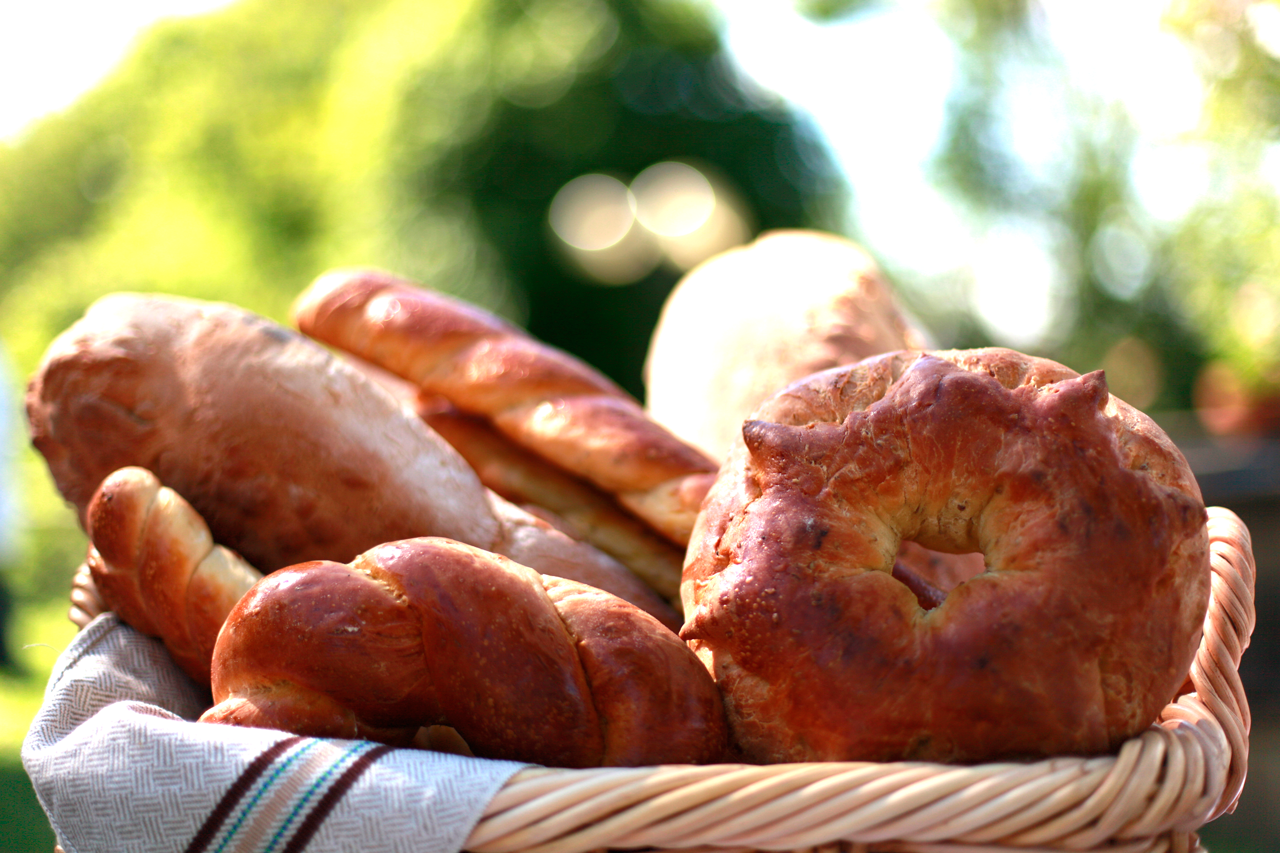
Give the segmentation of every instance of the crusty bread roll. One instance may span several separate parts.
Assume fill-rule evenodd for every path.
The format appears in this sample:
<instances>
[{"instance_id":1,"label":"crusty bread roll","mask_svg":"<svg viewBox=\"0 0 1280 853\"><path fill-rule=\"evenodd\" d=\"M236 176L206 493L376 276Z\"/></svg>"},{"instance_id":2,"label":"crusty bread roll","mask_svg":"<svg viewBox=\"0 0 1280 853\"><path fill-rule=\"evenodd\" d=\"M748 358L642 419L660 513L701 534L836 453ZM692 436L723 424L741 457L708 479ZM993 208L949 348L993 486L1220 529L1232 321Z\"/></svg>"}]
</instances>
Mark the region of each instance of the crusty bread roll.
<instances>
[{"instance_id":1,"label":"crusty bread roll","mask_svg":"<svg viewBox=\"0 0 1280 853\"><path fill-rule=\"evenodd\" d=\"M698 510L718 465L647 417L637 402L591 366L528 335L525 331L477 307L449 297L383 271L345 268L322 275L296 299L293 314L300 331L416 384L424 395L443 397L463 412L483 416L508 438L615 497L621 505L684 548Z\"/></svg>"},{"instance_id":2,"label":"crusty bread roll","mask_svg":"<svg viewBox=\"0 0 1280 853\"><path fill-rule=\"evenodd\" d=\"M1206 509L1183 455L1150 419L1109 394L1101 372L1080 376L1062 365L1001 349L889 354L814 375L787 387L758 408L705 502L681 584L687 620L682 635L714 675L725 696L733 734L750 761L873 760L977 761L1110 751L1151 724L1182 685L1199 643L1210 583ZM988 571L957 586L935 608L890 574L903 539L943 552L984 554Z\"/></svg>"},{"instance_id":3,"label":"crusty bread roll","mask_svg":"<svg viewBox=\"0 0 1280 853\"><path fill-rule=\"evenodd\" d=\"M92 576L87 554L86 561L81 564L73 574L71 590L69 594L70 604L67 615L70 621L79 629L83 629L96 617L110 610L102 600Z\"/></svg>"},{"instance_id":4,"label":"crusty bread roll","mask_svg":"<svg viewBox=\"0 0 1280 853\"><path fill-rule=\"evenodd\" d=\"M102 604L143 634L160 638L178 665L199 684L208 685L214 645L228 612L262 575L229 549L215 543L205 522L181 496L163 486L151 471L129 466L109 474L91 499L86 511L87 531L91 542L86 563Z\"/></svg>"},{"instance_id":5,"label":"crusty bread roll","mask_svg":"<svg viewBox=\"0 0 1280 853\"><path fill-rule=\"evenodd\" d=\"M743 423L759 403L793 381L816 372L891 351L929 347L927 335L906 317L875 261L855 243L836 235L809 230L778 230L765 233L751 243L718 254L687 273L668 296L650 340L645 368L646 410L654 419L716 460L723 460L739 437Z\"/></svg>"},{"instance_id":6,"label":"crusty bread roll","mask_svg":"<svg viewBox=\"0 0 1280 853\"><path fill-rule=\"evenodd\" d=\"M727 735L721 698L706 671L683 643L648 614L614 596L568 580L546 576L504 558L443 538L418 538L375 547L347 565L323 560L286 568L262 580L234 607L218 639L213 665L213 705L202 721L283 729L306 735L370 739L405 746L423 726L448 725L459 733L475 755L566 767L715 762L727 758Z\"/></svg>"},{"instance_id":7,"label":"crusty bread roll","mask_svg":"<svg viewBox=\"0 0 1280 853\"><path fill-rule=\"evenodd\" d=\"M677 435L723 462L757 405L787 385L808 375L886 352L928 347L928 334L905 315L876 262L858 244L837 235L809 230L790 229L766 232L751 243L714 256L686 274L669 294L651 338L646 363L646 409L650 415ZM981 555L940 554L906 542L898 558L898 575L926 597L937 597L983 569Z\"/></svg>"},{"instance_id":8,"label":"crusty bread roll","mask_svg":"<svg viewBox=\"0 0 1280 853\"><path fill-rule=\"evenodd\" d=\"M95 302L82 318L52 343L28 388L26 403L33 444L44 455L59 491L82 514L102 479L120 467L143 466L189 502L208 524L215 541L235 551L263 572L311 559L347 560L378 543L420 535L444 536L505 555L541 571L591 584L638 604L672 626L680 623L672 608L619 563L591 546L574 540L485 489L460 455L389 393L306 337L235 306L172 297L114 293Z\"/></svg>"},{"instance_id":9,"label":"crusty bread roll","mask_svg":"<svg viewBox=\"0 0 1280 853\"><path fill-rule=\"evenodd\" d=\"M438 434L459 452L486 487L574 538L583 539L620 562L678 608L679 585L685 551L619 506L613 498L576 476L511 441L482 416L465 414L442 397L426 395L410 382L347 352L340 355L415 411Z\"/></svg>"},{"instance_id":10,"label":"crusty bread roll","mask_svg":"<svg viewBox=\"0 0 1280 853\"><path fill-rule=\"evenodd\" d=\"M506 439L483 418L464 414L437 399L419 401L417 411L427 424L459 451L488 488L577 538L581 538L618 560L665 598L677 605L684 551L617 505L608 495Z\"/></svg>"}]
</instances>

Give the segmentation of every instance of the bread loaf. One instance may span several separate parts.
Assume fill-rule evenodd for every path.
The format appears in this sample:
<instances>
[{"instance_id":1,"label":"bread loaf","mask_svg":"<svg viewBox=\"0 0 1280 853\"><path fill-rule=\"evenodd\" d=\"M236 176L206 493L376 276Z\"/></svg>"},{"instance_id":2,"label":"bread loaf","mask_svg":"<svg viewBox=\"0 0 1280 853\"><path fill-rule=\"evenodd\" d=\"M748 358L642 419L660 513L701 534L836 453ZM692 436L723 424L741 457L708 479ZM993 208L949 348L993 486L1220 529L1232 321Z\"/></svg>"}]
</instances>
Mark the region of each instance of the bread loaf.
<instances>
[{"instance_id":1,"label":"bread loaf","mask_svg":"<svg viewBox=\"0 0 1280 853\"><path fill-rule=\"evenodd\" d=\"M422 726L445 725L457 730L475 755L566 767L716 762L728 757L722 701L706 671L679 639L650 616L614 596L568 580L546 576L504 558L450 540L419 538L377 546L346 565L323 560L286 568L260 581L233 609L217 642L212 680L215 705L200 718L206 722L277 728L306 735L368 739L408 745Z\"/></svg>"},{"instance_id":2,"label":"bread loaf","mask_svg":"<svg viewBox=\"0 0 1280 853\"><path fill-rule=\"evenodd\" d=\"M27 390L26 405L33 443L46 460L59 491L82 515L102 479L121 467L143 466L189 502L207 523L215 541L235 551L264 573L310 559L348 560L379 543L420 535L443 536L505 554L536 569L608 590L652 612L669 625L680 624L672 608L619 563L591 546L574 540L487 490L455 450L381 387L304 336L234 306L173 297L115 294L101 299L51 345Z\"/></svg>"},{"instance_id":3,"label":"bread loaf","mask_svg":"<svg viewBox=\"0 0 1280 853\"><path fill-rule=\"evenodd\" d=\"M651 338L645 366L646 408L651 417L716 460L724 461L756 406L787 385L809 375L885 352L927 347L928 335L904 314L891 287L873 259L858 245L837 235L807 230L790 229L767 232L751 243L714 256L686 274L668 296ZM925 596L937 596L984 569L981 555L941 554L907 542L898 557L899 573Z\"/></svg>"},{"instance_id":4,"label":"bread loaf","mask_svg":"<svg viewBox=\"0 0 1280 853\"><path fill-rule=\"evenodd\" d=\"M679 586L684 550L620 507L615 500L592 485L509 440L483 417L461 412L444 398L426 395L408 381L351 354L341 354L351 364L417 412L429 426L460 453L486 487L573 537L583 539L620 562L678 608Z\"/></svg>"},{"instance_id":5,"label":"bread loaf","mask_svg":"<svg viewBox=\"0 0 1280 853\"><path fill-rule=\"evenodd\" d=\"M208 685L215 641L226 617L238 600L262 575L231 551L215 543L205 522L188 503L145 469L130 466L112 473L105 479L86 507L87 529L91 544L86 562L102 604L140 632L161 639L177 664L199 684Z\"/></svg>"},{"instance_id":6,"label":"bread loaf","mask_svg":"<svg viewBox=\"0 0 1280 853\"><path fill-rule=\"evenodd\" d=\"M766 232L751 243L715 255L686 274L668 296L651 337L645 367L647 413L678 436L721 462L739 437L743 423L759 403L792 382L816 372L891 351L928 348L927 334L905 315L889 283L872 258L858 245L837 235L814 231L791 229Z\"/></svg>"},{"instance_id":7,"label":"bread loaf","mask_svg":"<svg viewBox=\"0 0 1280 853\"><path fill-rule=\"evenodd\" d=\"M680 578L684 551L620 508L608 495L509 441L482 418L461 413L448 404L441 405L439 400L422 400L418 408L419 415L466 459L486 486L534 514L550 513L542 517L577 538L583 539L621 562L662 596L678 604Z\"/></svg>"},{"instance_id":8,"label":"bread loaf","mask_svg":"<svg viewBox=\"0 0 1280 853\"><path fill-rule=\"evenodd\" d=\"M93 579L87 556L86 560L74 572L69 597L71 602L67 614L70 621L79 629L83 629L96 617L110 610L103 602Z\"/></svg>"},{"instance_id":9,"label":"bread loaf","mask_svg":"<svg viewBox=\"0 0 1280 853\"><path fill-rule=\"evenodd\" d=\"M892 353L813 375L779 392L755 410L701 513L681 586L687 618L682 635L715 675L724 695L735 739L752 761L903 760L966 762L1109 752L1150 725L1181 688L1198 647L1211 584L1206 508L1185 458L1152 420L1110 395L1101 371L1081 376L1061 365L999 348L929 353ZM943 553L982 553L987 569L933 601L900 579L894 565L904 539Z\"/></svg>"},{"instance_id":10,"label":"bread loaf","mask_svg":"<svg viewBox=\"0 0 1280 853\"><path fill-rule=\"evenodd\" d=\"M483 416L511 440L616 497L620 504L683 548L717 464L648 418L635 400L590 366L529 336L525 331L480 309L380 270L336 270L319 278L296 299L294 320L304 333L413 382L425 395L443 397L464 413Z\"/></svg>"}]
</instances>

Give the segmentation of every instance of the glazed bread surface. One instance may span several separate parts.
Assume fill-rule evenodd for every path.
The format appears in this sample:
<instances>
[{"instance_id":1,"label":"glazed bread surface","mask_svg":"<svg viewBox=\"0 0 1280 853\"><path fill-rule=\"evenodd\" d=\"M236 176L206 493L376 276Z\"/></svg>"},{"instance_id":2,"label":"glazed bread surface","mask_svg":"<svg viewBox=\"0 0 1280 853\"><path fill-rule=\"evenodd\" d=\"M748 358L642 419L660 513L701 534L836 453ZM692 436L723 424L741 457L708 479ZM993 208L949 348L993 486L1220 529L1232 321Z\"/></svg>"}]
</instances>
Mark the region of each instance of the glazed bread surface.
<instances>
[{"instance_id":1,"label":"glazed bread surface","mask_svg":"<svg viewBox=\"0 0 1280 853\"><path fill-rule=\"evenodd\" d=\"M264 579L238 602L219 637L213 663L214 706L201 719L206 722L266 727L318 736L371 739L405 746L422 727L449 726L458 732L475 755L566 767L715 762L727 757L727 735L721 698L705 669L676 635L648 614L608 593L560 578L546 576L504 558L451 540L419 538L377 546L348 564L320 561L290 567Z\"/></svg>"},{"instance_id":2,"label":"glazed bread surface","mask_svg":"<svg viewBox=\"0 0 1280 853\"><path fill-rule=\"evenodd\" d=\"M86 563L102 604L140 632L161 639L175 661L195 682L208 687L214 644L229 611L262 575L235 553L215 543L207 525L189 503L145 469L127 466L109 475L91 498L86 513L90 545Z\"/></svg>"},{"instance_id":3,"label":"glazed bread surface","mask_svg":"<svg viewBox=\"0 0 1280 853\"><path fill-rule=\"evenodd\" d=\"M46 460L59 491L82 515L99 484L113 471L130 465L146 468L196 508L215 539L264 572L312 559L348 560L376 544L414 536L442 536L500 552L543 571L597 585L651 610L669 624L680 624L671 607L618 562L589 545L574 540L487 490L458 453L388 392L312 340L235 306L167 296L115 294L100 299L50 346L27 391L26 406L33 444Z\"/></svg>"},{"instance_id":4,"label":"glazed bread surface","mask_svg":"<svg viewBox=\"0 0 1280 853\"><path fill-rule=\"evenodd\" d=\"M748 423L701 515L684 573L685 638L714 675L724 694L733 732L750 761L899 760L975 761L1106 752L1151 724L1183 683L1199 642L1209 587L1206 509L1183 455L1150 419L1109 394L1101 372L1080 376L1060 365L1007 350L892 353L802 379L764 403ZM947 554L982 553L986 568L931 604L892 573L904 540Z\"/></svg>"},{"instance_id":5,"label":"glazed bread surface","mask_svg":"<svg viewBox=\"0 0 1280 853\"><path fill-rule=\"evenodd\" d=\"M299 295L294 306L295 322L304 333L414 383L424 395L442 397L463 412L484 417L512 441L614 496L620 504L682 548L718 465L647 416L638 402L589 365L534 338L516 326L475 306L381 270L346 269L327 272Z\"/></svg>"}]
</instances>

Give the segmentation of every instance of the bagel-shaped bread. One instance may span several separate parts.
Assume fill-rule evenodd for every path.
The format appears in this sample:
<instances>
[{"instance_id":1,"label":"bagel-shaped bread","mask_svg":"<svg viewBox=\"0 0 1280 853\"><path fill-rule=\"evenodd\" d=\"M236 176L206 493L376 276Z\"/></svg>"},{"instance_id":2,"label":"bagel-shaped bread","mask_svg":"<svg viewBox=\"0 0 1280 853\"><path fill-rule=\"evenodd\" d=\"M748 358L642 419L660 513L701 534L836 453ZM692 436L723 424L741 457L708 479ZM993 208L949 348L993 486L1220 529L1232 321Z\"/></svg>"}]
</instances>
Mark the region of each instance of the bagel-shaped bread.
<instances>
[{"instance_id":1,"label":"bagel-shaped bread","mask_svg":"<svg viewBox=\"0 0 1280 853\"><path fill-rule=\"evenodd\" d=\"M1206 515L1199 489L1181 453L1151 419L1109 394L1102 372L1080 375L1054 362L995 349L892 353L804 378L766 401L747 423L699 516L681 584L687 620L682 635L720 685L734 736L750 761L907 760L962 762L1109 751L1150 724L1183 683L1198 644L1210 583ZM907 539L943 553L982 552L987 567L930 608L891 573L899 544Z\"/></svg>"}]
</instances>

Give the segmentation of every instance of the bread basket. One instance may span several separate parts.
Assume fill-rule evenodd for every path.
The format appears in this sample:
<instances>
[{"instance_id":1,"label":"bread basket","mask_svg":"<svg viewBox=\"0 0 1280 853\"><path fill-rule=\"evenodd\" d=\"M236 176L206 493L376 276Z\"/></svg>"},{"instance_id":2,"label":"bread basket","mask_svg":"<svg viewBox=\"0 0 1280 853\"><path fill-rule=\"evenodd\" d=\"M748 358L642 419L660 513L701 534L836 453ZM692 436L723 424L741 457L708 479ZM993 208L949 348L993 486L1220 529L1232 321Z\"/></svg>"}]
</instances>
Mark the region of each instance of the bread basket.
<instances>
[{"instance_id":1,"label":"bread basket","mask_svg":"<svg viewBox=\"0 0 1280 853\"><path fill-rule=\"evenodd\" d=\"M772 765L670 766L576 770L527 767L511 776L490 802L462 847L474 853L581 853L605 849L674 850L721 853L756 850L952 852L1100 850L1151 853L1200 850L1196 829L1234 808L1246 778L1250 715L1237 667L1254 628L1255 565L1248 530L1234 512L1212 507L1208 516L1213 584L1202 641L1182 693L1147 731L1125 743L1114 755L966 766L919 763L840 762ZM83 626L94 610L82 578L72 593L72 619Z\"/></svg>"},{"instance_id":2,"label":"bread basket","mask_svg":"<svg viewBox=\"0 0 1280 853\"><path fill-rule=\"evenodd\" d=\"M827 763L576 770L530 769L516 774L492 801L465 845L472 853L579 853L599 849L677 849L702 853L756 850L912 851L916 853L1064 850L1100 850L1151 853L1200 849L1195 830L1234 808L1246 778L1250 714L1237 667L1254 628L1255 565L1247 528L1233 512L1217 507L1209 509L1212 587L1203 638L1182 693L1149 730L1125 743L1116 754L1092 758L1062 757L1034 762L957 766L922 763Z\"/></svg>"}]
</instances>

